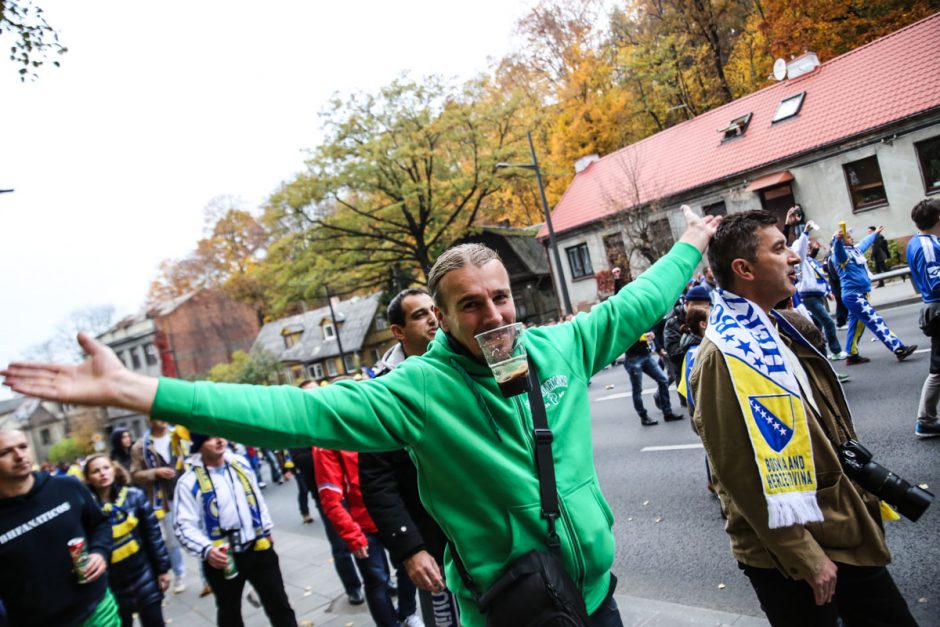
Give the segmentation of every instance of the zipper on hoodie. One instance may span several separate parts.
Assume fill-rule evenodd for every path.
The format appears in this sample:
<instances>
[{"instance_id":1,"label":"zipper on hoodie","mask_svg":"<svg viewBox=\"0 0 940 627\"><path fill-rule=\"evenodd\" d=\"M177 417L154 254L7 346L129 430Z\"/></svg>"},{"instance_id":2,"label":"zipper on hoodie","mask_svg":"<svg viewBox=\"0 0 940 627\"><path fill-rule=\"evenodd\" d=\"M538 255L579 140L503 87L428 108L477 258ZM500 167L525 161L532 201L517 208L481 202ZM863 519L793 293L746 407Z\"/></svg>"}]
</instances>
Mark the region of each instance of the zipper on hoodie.
<instances>
[{"instance_id":1,"label":"zipper on hoodie","mask_svg":"<svg viewBox=\"0 0 940 627\"><path fill-rule=\"evenodd\" d=\"M559 494L559 510L561 514L561 519L567 531L571 546L571 550L575 558L575 564L577 571L576 582L583 595L584 585L585 570L583 557L580 550L577 535L568 515L567 510L563 501Z\"/></svg>"}]
</instances>

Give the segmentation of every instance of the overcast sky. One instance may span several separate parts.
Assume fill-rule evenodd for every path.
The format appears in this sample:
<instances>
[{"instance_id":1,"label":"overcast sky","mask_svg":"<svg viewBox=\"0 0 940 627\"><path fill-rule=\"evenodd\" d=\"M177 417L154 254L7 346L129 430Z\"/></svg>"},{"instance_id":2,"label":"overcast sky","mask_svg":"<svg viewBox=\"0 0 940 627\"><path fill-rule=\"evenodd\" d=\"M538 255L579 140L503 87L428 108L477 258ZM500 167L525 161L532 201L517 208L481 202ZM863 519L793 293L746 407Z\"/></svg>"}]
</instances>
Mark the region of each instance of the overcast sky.
<instances>
[{"instance_id":1,"label":"overcast sky","mask_svg":"<svg viewBox=\"0 0 940 627\"><path fill-rule=\"evenodd\" d=\"M3 306L0 310L0 365L20 357L26 349L47 339L69 312L93 305L113 304L119 317L139 310L161 259L186 255L201 235L203 207L216 195L233 195L255 208L283 181L303 168L303 151L318 143L318 113L333 93L376 89L405 72L469 78L514 47L513 24L533 3L529 0L411 0L385 1L147 2L37 0L68 50L60 68L43 68L37 81L22 84L5 53L0 61L0 189L15 188L15 193L0 194L0 262ZM2 37L0 49L9 49L10 37Z\"/></svg>"}]
</instances>

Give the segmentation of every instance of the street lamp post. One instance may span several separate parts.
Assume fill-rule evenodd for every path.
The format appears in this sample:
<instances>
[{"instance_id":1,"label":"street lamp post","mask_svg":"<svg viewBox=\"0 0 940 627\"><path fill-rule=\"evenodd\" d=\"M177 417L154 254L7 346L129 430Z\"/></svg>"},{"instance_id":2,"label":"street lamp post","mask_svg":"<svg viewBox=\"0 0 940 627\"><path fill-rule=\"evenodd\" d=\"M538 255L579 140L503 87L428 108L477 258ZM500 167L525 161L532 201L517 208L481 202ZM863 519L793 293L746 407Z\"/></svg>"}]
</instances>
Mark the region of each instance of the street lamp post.
<instances>
[{"instance_id":1,"label":"street lamp post","mask_svg":"<svg viewBox=\"0 0 940 627\"><path fill-rule=\"evenodd\" d=\"M560 287L564 309L563 314L572 313L573 310L568 292L551 218L535 150L531 132L527 133L533 163L523 164L498 163L494 166L498 169L511 168L520 168L533 170L536 176L549 238L549 245L552 251L556 269L556 278Z\"/></svg>"}]
</instances>

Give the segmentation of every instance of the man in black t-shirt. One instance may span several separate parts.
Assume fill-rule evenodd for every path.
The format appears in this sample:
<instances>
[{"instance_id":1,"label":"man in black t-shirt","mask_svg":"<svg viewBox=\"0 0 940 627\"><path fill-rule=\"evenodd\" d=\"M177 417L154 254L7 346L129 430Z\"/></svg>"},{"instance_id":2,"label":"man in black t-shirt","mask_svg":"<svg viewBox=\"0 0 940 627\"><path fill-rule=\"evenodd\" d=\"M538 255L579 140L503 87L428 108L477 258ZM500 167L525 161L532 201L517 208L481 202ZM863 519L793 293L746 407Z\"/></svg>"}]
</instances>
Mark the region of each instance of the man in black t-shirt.
<instances>
[{"instance_id":1,"label":"man in black t-shirt","mask_svg":"<svg viewBox=\"0 0 940 627\"><path fill-rule=\"evenodd\" d=\"M100 627L118 627L120 620L114 598L108 590L106 571L111 555L112 530L108 520L86 487L72 477L52 477L45 471L32 472L32 457L25 436L20 430L2 429L0 433L0 577L0 595L11 625L44 627L53 625L65 627L76 626L88 621ZM77 537L84 540L88 561L82 573L84 583L80 583L70 555L69 542Z\"/></svg>"}]
</instances>

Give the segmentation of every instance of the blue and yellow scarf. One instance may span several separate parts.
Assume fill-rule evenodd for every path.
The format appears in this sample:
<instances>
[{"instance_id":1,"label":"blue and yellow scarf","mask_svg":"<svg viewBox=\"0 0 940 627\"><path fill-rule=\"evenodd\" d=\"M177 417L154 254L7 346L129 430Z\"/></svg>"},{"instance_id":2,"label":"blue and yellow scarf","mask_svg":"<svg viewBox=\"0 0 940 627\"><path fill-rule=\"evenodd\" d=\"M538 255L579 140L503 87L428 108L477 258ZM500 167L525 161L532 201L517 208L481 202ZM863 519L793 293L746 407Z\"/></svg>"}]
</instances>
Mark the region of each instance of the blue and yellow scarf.
<instances>
[{"instance_id":1,"label":"blue and yellow scarf","mask_svg":"<svg viewBox=\"0 0 940 627\"><path fill-rule=\"evenodd\" d=\"M768 527L776 528L822 521L823 515L816 501L817 486L812 447L806 413L798 379L793 366L783 351L787 351L766 313L755 304L719 288L715 293L715 302L705 335L721 351L728 368L747 428L768 509Z\"/></svg>"}]
</instances>

